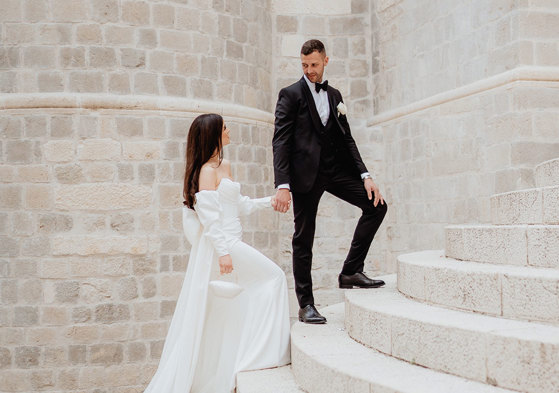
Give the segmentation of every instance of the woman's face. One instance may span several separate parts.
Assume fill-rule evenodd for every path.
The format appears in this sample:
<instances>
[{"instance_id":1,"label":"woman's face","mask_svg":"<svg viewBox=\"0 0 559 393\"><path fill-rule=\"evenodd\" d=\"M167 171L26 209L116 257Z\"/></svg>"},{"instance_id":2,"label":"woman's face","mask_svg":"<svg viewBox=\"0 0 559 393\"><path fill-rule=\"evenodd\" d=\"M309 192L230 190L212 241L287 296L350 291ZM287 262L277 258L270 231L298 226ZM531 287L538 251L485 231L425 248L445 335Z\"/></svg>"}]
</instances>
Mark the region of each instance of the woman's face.
<instances>
[{"instance_id":1,"label":"woman's face","mask_svg":"<svg viewBox=\"0 0 559 393\"><path fill-rule=\"evenodd\" d=\"M229 130L224 121L223 125L222 134L222 146L225 146L229 144L230 142Z\"/></svg>"}]
</instances>

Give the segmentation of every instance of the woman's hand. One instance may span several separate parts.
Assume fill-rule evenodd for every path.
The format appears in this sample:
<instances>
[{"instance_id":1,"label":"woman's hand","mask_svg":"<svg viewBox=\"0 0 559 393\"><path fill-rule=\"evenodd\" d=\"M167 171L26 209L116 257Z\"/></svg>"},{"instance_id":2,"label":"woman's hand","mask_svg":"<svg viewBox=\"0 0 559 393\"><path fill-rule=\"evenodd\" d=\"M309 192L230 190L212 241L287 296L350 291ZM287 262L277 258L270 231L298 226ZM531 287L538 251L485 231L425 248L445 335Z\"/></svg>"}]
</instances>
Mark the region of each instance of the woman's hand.
<instances>
[{"instance_id":1,"label":"woman's hand","mask_svg":"<svg viewBox=\"0 0 559 393\"><path fill-rule=\"evenodd\" d=\"M232 272L233 270L232 258L231 258L230 254L228 254L220 257L219 258L220 274L228 274Z\"/></svg>"}]
</instances>

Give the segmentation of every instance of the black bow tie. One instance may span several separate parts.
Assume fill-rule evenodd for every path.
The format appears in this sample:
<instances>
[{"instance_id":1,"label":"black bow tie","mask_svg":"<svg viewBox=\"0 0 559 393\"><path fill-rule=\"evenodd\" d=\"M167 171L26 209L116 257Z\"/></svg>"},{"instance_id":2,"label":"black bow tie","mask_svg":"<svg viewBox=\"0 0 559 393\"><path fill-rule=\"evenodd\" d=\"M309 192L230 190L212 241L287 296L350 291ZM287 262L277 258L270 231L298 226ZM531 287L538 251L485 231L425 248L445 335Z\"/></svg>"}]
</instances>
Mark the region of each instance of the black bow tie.
<instances>
[{"instance_id":1,"label":"black bow tie","mask_svg":"<svg viewBox=\"0 0 559 393\"><path fill-rule=\"evenodd\" d=\"M322 83L316 82L315 85L315 89L318 94L322 88L325 92L326 90L327 92L328 82L327 80Z\"/></svg>"}]
</instances>

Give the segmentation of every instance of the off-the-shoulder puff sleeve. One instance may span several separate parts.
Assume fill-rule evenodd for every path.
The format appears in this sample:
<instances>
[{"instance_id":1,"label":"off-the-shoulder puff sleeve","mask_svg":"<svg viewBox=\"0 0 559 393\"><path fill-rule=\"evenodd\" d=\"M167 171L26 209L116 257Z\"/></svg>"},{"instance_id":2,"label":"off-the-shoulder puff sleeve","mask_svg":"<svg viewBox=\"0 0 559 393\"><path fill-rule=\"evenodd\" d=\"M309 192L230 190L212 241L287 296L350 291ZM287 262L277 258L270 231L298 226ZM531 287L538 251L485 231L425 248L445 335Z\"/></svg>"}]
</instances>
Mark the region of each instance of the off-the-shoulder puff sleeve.
<instances>
[{"instance_id":1,"label":"off-the-shoulder puff sleeve","mask_svg":"<svg viewBox=\"0 0 559 393\"><path fill-rule=\"evenodd\" d=\"M211 241L219 257L229 254L230 252L228 248L225 235L222 229L222 209L219 200L219 194L215 191L204 190L196 193L196 203L194 207L198 215L198 217L203 228L203 235L206 235Z\"/></svg>"},{"instance_id":2,"label":"off-the-shoulder puff sleeve","mask_svg":"<svg viewBox=\"0 0 559 393\"><path fill-rule=\"evenodd\" d=\"M266 208L271 207L271 197L266 197L262 198L252 199L246 196L240 195L238 205L239 215L247 215L257 210Z\"/></svg>"}]
</instances>

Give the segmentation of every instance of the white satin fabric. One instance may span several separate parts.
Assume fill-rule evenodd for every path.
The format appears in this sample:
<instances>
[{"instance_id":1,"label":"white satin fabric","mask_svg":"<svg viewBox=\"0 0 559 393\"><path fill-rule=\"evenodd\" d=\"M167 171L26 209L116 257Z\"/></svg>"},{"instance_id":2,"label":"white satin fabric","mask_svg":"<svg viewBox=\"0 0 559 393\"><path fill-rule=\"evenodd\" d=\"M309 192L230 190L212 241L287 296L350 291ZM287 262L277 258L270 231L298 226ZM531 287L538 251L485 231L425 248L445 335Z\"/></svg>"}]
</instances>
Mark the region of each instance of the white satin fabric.
<instances>
[{"instance_id":1,"label":"white satin fabric","mask_svg":"<svg viewBox=\"0 0 559 393\"><path fill-rule=\"evenodd\" d=\"M223 179L216 191L201 191L196 194L195 212L183 207L183 227L186 238L192 245L187 271L166 339L159 366L145 393L229 393L234 391L236 374L241 371L283 366L289 363L289 339L290 329L286 278L282 270L263 254L241 241L242 230L238 216L270 206L270 198L252 199L240 195L240 185L229 179ZM219 276L218 256L227 254L232 256L234 272L228 279L233 279L244 289L239 295L231 299L215 296L207 288L211 278L225 279Z\"/></svg>"}]
</instances>

